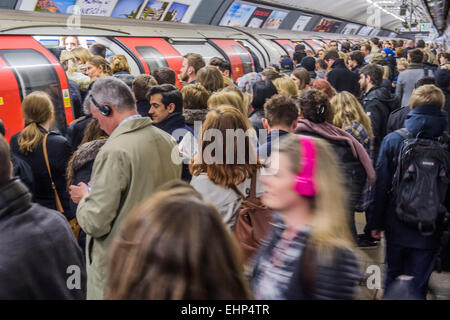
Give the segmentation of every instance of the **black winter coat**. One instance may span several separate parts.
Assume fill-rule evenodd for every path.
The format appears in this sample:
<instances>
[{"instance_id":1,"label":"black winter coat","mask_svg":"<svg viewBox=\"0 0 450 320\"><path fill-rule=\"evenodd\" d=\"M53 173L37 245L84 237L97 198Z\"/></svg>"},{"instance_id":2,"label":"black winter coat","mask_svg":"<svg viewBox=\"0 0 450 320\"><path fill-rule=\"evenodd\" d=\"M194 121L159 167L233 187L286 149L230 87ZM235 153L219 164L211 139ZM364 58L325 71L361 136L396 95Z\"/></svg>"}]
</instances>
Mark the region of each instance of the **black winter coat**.
<instances>
[{"instance_id":1,"label":"black winter coat","mask_svg":"<svg viewBox=\"0 0 450 320\"><path fill-rule=\"evenodd\" d=\"M78 183L82 182L86 184L90 183L93 165L96 157L102 146L106 143L107 139L101 139L88 142L82 145L78 148L77 153L73 162L72 163L73 174L72 179L72 185L78 185ZM82 229L78 238L78 242L80 246L84 251L85 245L86 235ZM70 207L73 214L75 217L78 205L76 204L70 199Z\"/></svg>"},{"instance_id":2,"label":"black winter coat","mask_svg":"<svg viewBox=\"0 0 450 320\"><path fill-rule=\"evenodd\" d=\"M375 138L374 141L374 153L375 163L377 158L381 143L383 139L387 132L387 125L389 116L395 105L397 101L395 97L393 97L387 89L382 87L374 87L368 92L364 94L361 103L365 111L370 118L371 119L372 129Z\"/></svg>"},{"instance_id":3,"label":"black winter coat","mask_svg":"<svg viewBox=\"0 0 450 320\"><path fill-rule=\"evenodd\" d=\"M35 186L34 201L41 205L51 209L56 210L56 202L44 156L42 143L32 152L25 155L19 150L18 139L20 132L12 137L10 142L11 152L18 157L26 161L33 171L33 175ZM66 138L51 131L47 140L47 149L52 176L67 219L70 220L75 217L71 212L69 204L69 195L66 186L66 167L72 153L71 147ZM45 129L38 127L42 132L46 133Z\"/></svg>"},{"instance_id":4,"label":"black winter coat","mask_svg":"<svg viewBox=\"0 0 450 320\"><path fill-rule=\"evenodd\" d=\"M92 115L88 115L80 118L79 119L68 126L66 134L72 148L72 151L75 151L79 146L83 138L85 130L92 119Z\"/></svg>"},{"instance_id":5,"label":"black winter coat","mask_svg":"<svg viewBox=\"0 0 450 320\"><path fill-rule=\"evenodd\" d=\"M60 213L31 202L31 195L26 187L18 178L11 181L0 189L0 197L2 204L0 211L0 300L44 300L53 299L59 300L86 299L86 276L84 256L75 239L67 221ZM76 284L76 275L79 275L80 289L69 289L67 284Z\"/></svg>"},{"instance_id":6,"label":"black winter coat","mask_svg":"<svg viewBox=\"0 0 450 320\"><path fill-rule=\"evenodd\" d=\"M80 117L84 116L84 114L82 102L82 97L80 91L79 86L76 82L72 80L68 80L70 97L71 101L71 105L72 107L74 119L80 118Z\"/></svg>"},{"instance_id":7,"label":"black winter coat","mask_svg":"<svg viewBox=\"0 0 450 320\"><path fill-rule=\"evenodd\" d=\"M343 59L337 59L332 66L332 70L328 73L327 78L331 85L335 88L337 92L347 91L353 94L358 97L360 92L359 83L356 74L347 68Z\"/></svg>"}]
</instances>

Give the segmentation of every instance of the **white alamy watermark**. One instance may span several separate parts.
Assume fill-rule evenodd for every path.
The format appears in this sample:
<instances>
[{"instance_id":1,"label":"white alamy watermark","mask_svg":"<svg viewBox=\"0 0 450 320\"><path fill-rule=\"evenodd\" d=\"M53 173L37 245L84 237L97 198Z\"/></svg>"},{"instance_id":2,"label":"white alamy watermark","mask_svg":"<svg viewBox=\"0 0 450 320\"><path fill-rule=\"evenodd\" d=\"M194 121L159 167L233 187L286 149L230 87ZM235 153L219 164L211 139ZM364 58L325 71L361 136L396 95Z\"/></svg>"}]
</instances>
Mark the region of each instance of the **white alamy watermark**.
<instances>
[{"instance_id":1,"label":"white alamy watermark","mask_svg":"<svg viewBox=\"0 0 450 320\"><path fill-rule=\"evenodd\" d=\"M369 6L366 11L367 15L366 24L368 26L373 27L377 29L381 29L381 14L382 10L378 7L374 6Z\"/></svg>"},{"instance_id":2,"label":"white alamy watermark","mask_svg":"<svg viewBox=\"0 0 450 320\"><path fill-rule=\"evenodd\" d=\"M67 18L66 24L68 29L71 30L81 30L81 9L78 5L74 5L72 10L72 14Z\"/></svg>"},{"instance_id":3,"label":"white alamy watermark","mask_svg":"<svg viewBox=\"0 0 450 320\"><path fill-rule=\"evenodd\" d=\"M66 281L66 285L69 290L80 290L81 288L81 270L79 266L75 265L71 265L67 268L66 273L69 275Z\"/></svg>"},{"instance_id":4,"label":"white alamy watermark","mask_svg":"<svg viewBox=\"0 0 450 320\"><path fill-rule=\"evenodd\" d=\"M366 281L366 285L369 290L376 290L381 289L381 268L377 265L369 265L366 270L366 274L369 274Z\"/></svg>"}]
</instances>

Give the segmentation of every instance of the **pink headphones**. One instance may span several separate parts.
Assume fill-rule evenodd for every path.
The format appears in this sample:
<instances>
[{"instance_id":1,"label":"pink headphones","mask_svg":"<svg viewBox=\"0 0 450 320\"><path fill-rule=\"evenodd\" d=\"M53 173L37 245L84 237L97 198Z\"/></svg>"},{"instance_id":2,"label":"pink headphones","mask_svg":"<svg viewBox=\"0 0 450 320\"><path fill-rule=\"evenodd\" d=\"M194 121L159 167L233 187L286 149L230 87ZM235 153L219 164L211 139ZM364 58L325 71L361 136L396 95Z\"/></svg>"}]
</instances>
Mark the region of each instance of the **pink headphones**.
<instances>
[{"instance_id":1,"label":"pink headphones","mask_svg":"<svg viewBox=\"0 0 450 320\"><path fill-rule=\"evenodd\" d=\"M315 143L311 138L303 136L298 136L301 147L302 153L301 166L300 171L297 175L295 179L294 188L297 193L303 196L311 197L316 195L317 191L314 182L314 176L316 161L316 154Z\"/></svg>"}]
</instances>

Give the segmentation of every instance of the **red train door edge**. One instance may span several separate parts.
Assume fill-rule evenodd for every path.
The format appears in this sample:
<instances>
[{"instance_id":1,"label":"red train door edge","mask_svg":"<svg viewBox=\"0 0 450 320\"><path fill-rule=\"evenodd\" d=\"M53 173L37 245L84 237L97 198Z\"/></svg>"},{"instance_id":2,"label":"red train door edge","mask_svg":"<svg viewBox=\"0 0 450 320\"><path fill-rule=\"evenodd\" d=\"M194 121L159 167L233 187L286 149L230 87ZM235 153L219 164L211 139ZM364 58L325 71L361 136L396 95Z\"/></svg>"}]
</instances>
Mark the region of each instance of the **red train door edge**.
<instances>
[{"instance_id":1,"label":"red train door edge","mask_svg":"<svg viewBox=\"0 0 450 320\"><path fill-rule=\"evenodd\" d=\"M247 53L250 62L251 60L252 68L254 72L254 63L253 59L250 54L241 44L234 40L230 39L211 39L209 40L219 47L228 57L232 66L233 79L236 81L240 77L244 74L244 64L241 58L241 54ZM240 53L234 48L240 48Z\"/></svg>"},{"instance_id":2,"label":"red train door edge","mask_svg":"<svg viewBox=\"0 0 450 320\"><path fill-rule=\"evenodd\" d=\"M63 104L65 108L66 123L69 124L73 121L73 116L69 93L68 81L64 71L56 58L43 46L31 36L0 36L0 49L31 49L35 50L44 56L51 64L55 70L62 90L61 95L63 98ZM19 88L17 86L17 94L19 98L19 104L14 108L21 107ZM23 118L20 124L20 128L23 128ZM6 63L1 61L6 64L2 68L9 68ZM10 131L10 134L14 134L18 131ZM14 77L14 81L17 85L17 81ZM18 126L14 122L13 127Z\"/></svg>"},{"instance_id":3,"label":"red train door edge","mask_svg":"<svg viewBox=\"0 0 450 320\"><path fill-rule=\"evenodd\" d=\"M176 74L178 75L182 66L183 58L181 54L163 38L151 38L129 37L117 37L116 39L123 43L126 46L137 56L145 71L145 73L150 74L150 70L149 66L144 57L136 48L143 47L152 47L161 53L164 57L167 63L168 67L175 71ZM177 78L177 84L180 85L178 77Z\"/></svg>"},{"instance_id":4,"label":"red train door edge","mask_svg":"<svg viewBox=\"0 0 450 320\"><path fill-rule=\"evenodd\" d=\"M21 109L21 103L18 84L12 71L4 60L0 56L0 78L2 82L2 86L0 86L0 117L5 125L6 133L5 137L8 142L13 134L20 131L23 127L24 122Z\"/></svg>"}]
</instances>

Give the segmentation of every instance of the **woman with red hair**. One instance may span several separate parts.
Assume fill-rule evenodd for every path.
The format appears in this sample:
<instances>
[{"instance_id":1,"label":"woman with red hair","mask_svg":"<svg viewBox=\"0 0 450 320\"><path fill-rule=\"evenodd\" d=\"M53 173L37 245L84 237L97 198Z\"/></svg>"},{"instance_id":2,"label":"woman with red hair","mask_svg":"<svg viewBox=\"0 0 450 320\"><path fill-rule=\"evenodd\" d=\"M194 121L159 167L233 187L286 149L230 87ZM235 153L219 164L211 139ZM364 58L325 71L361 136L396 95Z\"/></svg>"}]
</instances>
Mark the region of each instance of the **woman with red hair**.
<instances>
[{"instance_id":1,"label":"woman with red hair","mask_svg":"<svg viewBox=\"0 0 450 320\"><path fill-rule=\"evenodd\" d=\"M327 95L330 100L336 95L336 91L335 90L327 80L321 79L315 79L312 86L315 89L317 89L323 92Z\"/></svg>"}]
</instances>

